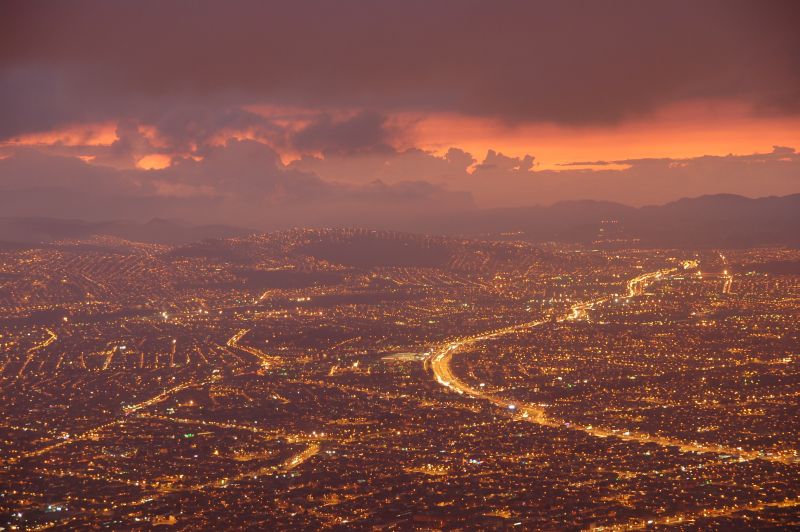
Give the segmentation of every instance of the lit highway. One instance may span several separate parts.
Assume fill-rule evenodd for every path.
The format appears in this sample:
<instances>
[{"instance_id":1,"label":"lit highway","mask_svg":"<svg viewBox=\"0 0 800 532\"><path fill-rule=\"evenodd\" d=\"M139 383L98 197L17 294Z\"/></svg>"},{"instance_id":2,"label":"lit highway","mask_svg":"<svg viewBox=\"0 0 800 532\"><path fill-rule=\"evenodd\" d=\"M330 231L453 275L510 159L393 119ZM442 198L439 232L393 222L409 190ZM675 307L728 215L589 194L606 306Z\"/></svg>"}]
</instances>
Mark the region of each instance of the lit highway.
<instances>
[{"instance_id":1,"label":"lit highway","mask_svg":"<svg viewBox=\"0 0 800 532\"><path fill-rule=\"evenodd\" d=\"M258 349L248 346L240 344L240 341L251 329L241 329L234 334L226 343L227 346L233 348L238 349L257 358L263 368L267 368L279 362L279 358L270 356Z\"/></svg>"},{"instance_id":2,"label":"lit highway","mask_svg":"<svg viewBox=\"0 0 800 532\"><path fill-rule=\"evenodd\" d=\"M740 505L734 504L719 508L709 508L696 511L679 513L653 519L637 520L628 523L602 527L603 529L618 532L640 530L651 528L656 525L685 526L696 527L694 520L700 518L710 518L729 517L741 512L759 512L770 509L793 508L800 506L800 497L775 502Z\"/></svg>"},{"instance_id":3,"label":"lit highway","mask_svg":"<svg viewBox=\"0 0 800 532\"><path fill-rule=\"evenodd\" d=\"M187 388L198 386L202 386L218 380L221 378L218 374L199 382L190 381L179 384L160 393L146 400L133 404L123 406L123 410L128 414L138 411L163 401L172 395Z\"/></svg>"},{"instance_id":4,"label":"lit highway","mask_svg":"<svg viewBox=\"0 0 800 532\"><path fill-rule=\"evenodd\" d=\"M43 341L35 346L28 350L26 354L26 358L24 362L18 371L17 378L21 378L23 375L27 367L33 359L36 352L41 350L47 347L56 341L57 337L56 333L49 329L45 329L49 335L48 338Z\"/></svg>"},{"instance_id":5,"label":"lit highway","mask_svg":"<svg viewBox=\"0 0 800 532\"><path fill-rule=\"evenodd\" d=\"M747 450L720 445L708 445L648 434L631 430L609 429L597 426L570 423L569 420L553 418L540 406L493 395L472 386L457 377L451 369L451 359L460 349L486 340L546 324L544 319L520 324L450 341L434 350L425 362L425 367L430 369L439 384L457 393L488 402L507 411L509 415L544 426L566 428L583 432L592 436L602 438L612 437L621 440L677 448L683 452L726 454L744 460L760 459L779 463L792 463L797 461L796 455L791 453L779 454L755 450ZM665 278L676 271L676 269L663 269L639 275L626 282L627 293L622 298L630 298L642 295L649 284ZM561 322L581 319L586 316L586 311L612 298L606 297L586 302L580 302L573 304L568 312L555 321Z\"/></svg>"}]
</instances>

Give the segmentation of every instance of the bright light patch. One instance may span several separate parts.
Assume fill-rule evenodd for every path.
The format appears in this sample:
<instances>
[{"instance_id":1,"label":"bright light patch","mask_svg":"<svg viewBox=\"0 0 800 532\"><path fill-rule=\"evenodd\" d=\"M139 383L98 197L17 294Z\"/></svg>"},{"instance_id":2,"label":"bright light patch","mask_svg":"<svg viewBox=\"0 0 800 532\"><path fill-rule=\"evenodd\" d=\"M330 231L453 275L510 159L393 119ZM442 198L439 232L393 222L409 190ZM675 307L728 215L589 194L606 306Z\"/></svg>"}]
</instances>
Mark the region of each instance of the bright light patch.
<instances>
[{"instance_id":1,"label":"bright light patch","mask_svg":"<svg viewBox=\"0 0 800 532\"><path fill-rule=\"evenodd\" d=\"M163 154L151 154L146 156L145 156L137 161L136 166L141 169L147 170L162 169L171 165L171 157Z\"/></svg>"},{"instance_id":2,"label":"bright light patch","mask_svg":"<svg viewBox=\"0 0 800 532\"><path fill-rule=\"evenodd\" d=\"M69 146L109 146L118 139L116 132L116 123L110 122L108 123L95 123L79 124L43 132L25 134L5 140L0 144L11 146L46 146L50 145Z\"/></svg>"}]
</instances>

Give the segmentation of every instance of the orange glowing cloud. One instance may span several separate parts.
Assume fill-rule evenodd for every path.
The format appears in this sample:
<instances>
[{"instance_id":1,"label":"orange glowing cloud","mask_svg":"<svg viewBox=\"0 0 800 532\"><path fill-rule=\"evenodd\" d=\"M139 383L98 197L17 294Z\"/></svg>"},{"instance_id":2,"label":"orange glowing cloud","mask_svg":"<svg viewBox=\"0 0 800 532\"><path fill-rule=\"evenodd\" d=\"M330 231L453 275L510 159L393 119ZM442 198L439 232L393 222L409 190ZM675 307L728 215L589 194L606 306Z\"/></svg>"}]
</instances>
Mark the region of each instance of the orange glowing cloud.
<instances>
[{"instance_id":1,"label":"orange glowing cloud","mask_svg":"<svg viewBox=\"0 0 800 532\"><path fill-rule=\"evenodd\" d=\"M170 156L163 154L151 154L143 157L137 161L136 166L141 169L148 170L153 170L162 169L170 166L172 161Z\"/></svg>"},{"instance_id":2,"label":"orange glowing cloud","mask_svg":"<svg viewBox=\"0 0 800 532\"><path fill-rule=\"evenodd\" d=\"M744 106L730 102L693 102L663 109L654 116L610 126L571 127L548 124L509 124L498 120L449 114L407 115L403 118L411 127L414 144L442 156L450 147L459 147L480 159L489 148L511 156L535 155L537 163L536 170L575 168L561 165L577 162L612 161L645 158L685 158L709 155L745 154L771 151L773 145L800 146L800 117L756 117ZM588 164L581 167L592 168L596 166Z\"/></svg>"},{"instance_id":3,"label":"orange glowing cloud","mask_svg":"<svg viewBox=\"0 0 800 532\"><path fill-rule=\"evenodd\" d=\"M115 122L77 124L47 132L31 133L14 137L0 143L5 146L49 146L53 145L68 146L109 146L118 140Z\"/></svg>"}]
</instances>

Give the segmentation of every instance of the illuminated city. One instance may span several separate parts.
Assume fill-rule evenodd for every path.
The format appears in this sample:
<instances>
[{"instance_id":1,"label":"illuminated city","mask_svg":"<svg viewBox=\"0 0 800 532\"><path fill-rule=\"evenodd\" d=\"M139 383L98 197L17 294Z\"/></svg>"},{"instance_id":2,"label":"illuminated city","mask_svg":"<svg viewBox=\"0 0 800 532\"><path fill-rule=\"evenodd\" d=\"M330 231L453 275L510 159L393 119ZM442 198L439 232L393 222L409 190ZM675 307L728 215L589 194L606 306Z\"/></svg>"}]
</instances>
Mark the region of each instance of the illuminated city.
<instances>
[{"instance_id":1,"label":"illuminated city","mask_svg":"<svg viewBox=\"0 0 800 532\"><path fill-rule=\"evenodd\" d=\"M88 530L455 531L800 530L800 3L795 0L606 0L601 2L474 0L169 0L0 1L0 531Z\"/></svg>"},{"instance_id":2,"label":"illuminated city","mask_svg":"<svg viewBox=\"0 0 800 532\"><path fill-rule=\"evenodd\" d=\"M775 261L800 261L800 252L790 249L680 251L536 246L524 243L438 238L362 230L300 230L171 247L137 244L107 237L2 253L3 305L4 503L16 510L11 522L26 527L102 525L123 528L174 521L193 527L279 524L286 527L383 526L545 526L553 520L570 527L640 528L650 522L724 527L732 523L773 526L797 522L798 438L797 397L800 276L763 273ZM404 250L399 266L385 263L391 248ZM352 260L333 260L341 247Z\"/></svg>"}]
</instances>

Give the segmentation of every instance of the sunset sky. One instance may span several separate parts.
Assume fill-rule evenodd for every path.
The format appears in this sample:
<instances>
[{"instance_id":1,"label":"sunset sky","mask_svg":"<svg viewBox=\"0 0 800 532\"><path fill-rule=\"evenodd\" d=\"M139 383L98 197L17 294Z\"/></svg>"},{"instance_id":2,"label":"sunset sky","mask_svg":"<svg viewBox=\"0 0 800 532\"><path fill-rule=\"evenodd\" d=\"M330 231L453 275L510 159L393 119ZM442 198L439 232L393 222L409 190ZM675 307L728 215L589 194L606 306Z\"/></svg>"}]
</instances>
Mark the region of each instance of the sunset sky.
<instances>
[{"instance_id":1,"label":"sunset sky","mask_svg":"<svg viewBox=\"0 0 800 532\"><path fill-rule=\"evenodd\" d=\"M424 211L539 205L578 199L610 200L638 206L712 193L735 193L753 197L800 193L800 4L792 1L685 1L537 2L471 1L193 2L5 2L0 5L0 194L0 207L9 215L72 217L89 219L174 217L196 222L235 223L256 227L369 221L375 217L412 215Z\"/></svg>"}]
</instances>

